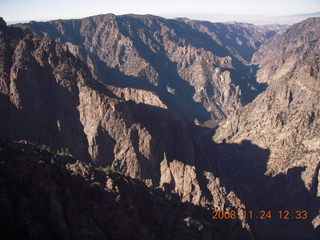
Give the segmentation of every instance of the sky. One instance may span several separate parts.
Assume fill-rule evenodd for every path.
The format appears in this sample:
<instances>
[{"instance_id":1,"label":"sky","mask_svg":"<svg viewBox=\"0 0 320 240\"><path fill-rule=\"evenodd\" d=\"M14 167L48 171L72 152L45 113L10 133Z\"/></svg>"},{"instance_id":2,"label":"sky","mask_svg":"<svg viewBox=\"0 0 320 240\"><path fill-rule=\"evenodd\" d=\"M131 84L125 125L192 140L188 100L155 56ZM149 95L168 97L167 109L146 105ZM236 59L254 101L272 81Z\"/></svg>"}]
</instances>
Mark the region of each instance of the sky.
<instances>
[{"instance_id":1,"label":"sky","mask_svg":"<svg viewBox=\"0 0 320 240\"><path fill-rule=\"evenodd\" d=\"M43 20L62 19L79 18L107 13L122 14L132 13L139 14L151 14L169 17L180 17L195 14L201 15L212 14L245 15L262 15L266 16L287 15L315 12L320 12L320 0L192 0L100 0L10 0L0 0L0 15L6 21L33 20Z\"/></svg>"}]
</instances>

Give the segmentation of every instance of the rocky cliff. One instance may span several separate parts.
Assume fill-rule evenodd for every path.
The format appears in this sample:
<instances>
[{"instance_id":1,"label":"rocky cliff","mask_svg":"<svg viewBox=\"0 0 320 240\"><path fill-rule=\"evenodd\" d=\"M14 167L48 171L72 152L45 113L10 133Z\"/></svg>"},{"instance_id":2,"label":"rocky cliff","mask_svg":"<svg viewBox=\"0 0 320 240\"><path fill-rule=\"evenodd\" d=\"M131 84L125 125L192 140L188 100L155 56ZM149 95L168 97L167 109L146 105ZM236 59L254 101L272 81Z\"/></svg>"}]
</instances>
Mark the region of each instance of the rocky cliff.
<instances>
[{"instance_id":1,"label":"rocky cliff","mask_svg":"<svg viewBox=\"0 0 320 240\"><path fill-rule=\"evenodd\" d=\"M284 35L288 38L294 26L279 36L268 39L274 34L268 30L246 24L215 24L184 19L170 20L153 16L116 16L109 14L77 20L61 20L8 27L1 18L0 25L0 122L0 136L10 140L26 140L49 147L54 151L67 153L84 163L69 165L69 170L82 177L88 171L86 163L102 167L109 167L115 172L122 174L121 179L138 179L151 189L156 188L166 194L173 195L190 207L195 205L218 210L235 210L240 216L240 221L222 222L222 233L218 233L219 223L213 223L214 231L194 232L182 229L183 233L201 239L211 239L215 233L218 239L287 239L311 238L316 237L318 196L319 154L317 146L317 86L319 63L317 54L318 48L305 46L306 55L290 73L272 81L260 80L264 72L279 71L269 61L264 64L264 49L274 41ZM270 220L257 221L242 217L244 210L258 211L270 208L276 216L277 210L309 210L309 220L284 222L275 216ZM308 37L304 44L315 44L317 19L311 20L302 35ZM168 235L157 235L149 225L141 223L149 234L138 232L137 237L156 236L160 239L167 239ZM180 227L200 227L199 222L174 215L175 220L187 219ZM227 117L216 132L215 139L218 143L212 141L212 126ZM90 233L99 234L103 219L93 224ZM266 40L254 58L254 63L249 63L252 56ZM257 83L255 77L257 67L253 64L260 64ZM134 191L129 193L127 197L141 193ZM266 91L262 92L266 86L264 82L268 82L269 86ZM116 233L125 238L119 229Z\"/></svg>"},{"instance_id":2,"label":"rocky cliff","mask_svg":"<svg viewBox=\"0 0 320 240\"><path fill-rule=\"evenodd\" d=\"M107 168L96 168L80 162L64 153L49 152L44 145L39 147L25 141L12 143L0 139L0 208L1 212L0 221L0 227L1 237L5 239L111 239L177 239L244 239L249 237L249 233L234 222L210 220L210 213L207 209L195 206L189 203L181 203L178 196L155 188L147 188L143 182L126 177Z\"/></svg>"},{"instance_id":3,"label":"rocky cliff","mask_svg":"<svg viewBox=\"0 0 320 240\"><path fill-rule=\"evenodd\" d=\"M248 65L255 50L271 35L269 30L264 31L252 25L246 24L217 24L187 20L187 19L170 20L150 15L143 16L133 15L116 16L109 14L74 20L61 20L46 22L32 22L26 25L34 32L39 35L48 35L53 39L58 38L67 45L72 53L87 62L94 75L104 82L117 87L132 88L131 92L140 92L136 95L144 94L139 89L154 91L164 104L178 111L185 117L192 120L197 119L202 122L210 119L221 120L233 112L243 104L251 101L260 92L265 88L254 80L255 68Z\"/></svg>"},{"instance_id":4,"label":"rocky cliff","mask_svg":"<svg viewBox=\"0 0 320 240\"><path fill-rule=\"evenodd\" d=\"M270 189L270 193L275 197L273 205L277 208L308 208L310 213L310 223L312 220L313 228L319 228L319 178L320 154L319 141L320 111L318 102L320 98L319 77L319 59L320 47L319 43L320 33L319 28L320 18L311 18L305 21L292 26L282 34L278 35L262 46L254 56L253 61L260 66L257 75L257 82L268 82L269 85L265 92L261 93L253 102L244 107L239 109L237 113L229 117L226 121L222 122L214 138L218 142L226 141L226 143L240 143L248 140L259 147L270 150L270 156L266 159L266 167L261 169L263 173L259 179L268 184L270 188L279 189L275 191ZM248 184L254 186L253 181L259 181L253 178ZM232 156L233 161L240 161L238 157ZM292 232L294 228L288 224L287 228ZM287 179L278 180L286 175ZM260 157L255 161L261 161ZM268 195L263 197L268 199ZM256 189L256 193L260 190Z\"/></svg>"},{"instance_id":5,"label":"rocky cliff","mask_svg":"<svg viewBox=\"0 0 320 240\"><path fill-rule=\"evenodd\" d=\"M53 151L60 151L67 152L83 162L91 163L96 166L110 166L112 170L133 178L143 180L148 187L158 187L168 193L175 193L182 202L204 206L210 209L233 209L241 212L245 207L231 189L227 189L220 180L219 171L215 167L212 151L212 143L210 139L211 129L199 127L186 120L178 113L166 107L157 96L151 92L144 92L144 96L132 94L131 89L122 89L119 93L119 89L107 86L94 79L87 65L70 53L66 45L62 45L57 41L44 37L35 36L28 31L17 27L8 27L3 23L0 30L2 68L1 77L1 126L1 136L11 140L26 139L33 142L50 147ZM240 223L235 220L231 226L249 229L245 219L240 219ZM131 99L127 101L119 98L119 94ZM143 97L154 95L153 102Z\"/></svg>"},{"instance_id":6,"label":"rocky cliff","mask_svg":"<svg viewBox=\"0 0 320 240\"><path fill-rule=\"evenodd\" d=\"M167 75L171 71L170 64L188 58L198 51L199 55L215 61L219 66L232 67L231 57L216 57L212 52L190 45L198 42L193 40L193 36L202 41L198 32L184 22L167 20L152 16L141 17L137 16L116 17L112 15L104 15L80 20L60 21L44 23L31 23L31 27L44 25L50 35L56 25L66 27L60 34L74 43L59 44L59 40L55 41L45 37L37 37L30 34L25 36L20 28L11 28L3 27L4 52L13 52L14 59L4 58L4 63L8 69L2 80L5 91L2 96L8 103L3 112L7 117L3 118L3 123L6 127L2 135L12 139L19 139L23 138L55 148L67 147L74 156L84 161L93 160L95 164L104 166L110 165L116 170L128 176L143 179L147 182L156 186L168 186L172 190L180 194L183 201L190 201L197 204L211 202L215 198L215 206L224 208L225 203L233 201L238 209L242 206L235 195L231 194L222 187L212 184L218 182L219 170L214 167L214 160L209 150L213 143L209 141L210 129L195 126L185 118L183 107L172 106L173 101L180 105L181 95L173 97L176 90L184 93L190 86L185 85L185 80L177 80L179 69L175 69L171 80ZM146 63L149 67L157 59L161 68L167 66L169 70L164 69L159 72L165 75L154 82L148 76L149 85L161 85L166 81L171 84L181 81L165 95L169 98L164 98L159 92L159 88L143 89L121 86L107 86L101 83L107 78L116 85L116 81L121 85L134 82L141 86L145 83L140 75L142 69L131 65ZM161 39L154 42L160 49L153 53L155 58L151 63L141 58L144 47L139 42L143 36L148 36L154 31L160 31ZM112 52L121 42L120 37L130 42L126 49L131 53L124 58L129 58L121 67L112 54L102 58L103 54ZM223 90L224 78L231 82L230 72L217 68L218 79L216 89L228 95L224 99L229 104L233 97L228 96L229 92ZM104 67L96 63L90 65L91 51ZM123 29L137 27L126 39L122 32L128 33ZM96 82L91 74L96 66L100 66ZM186 109L190 111L199 111L193 101ZM14 36L11 40L7 34L13 31L21 32L21 36ZM194 78L190 79L196 84L208 78ZM82 39L81 45L74 45L77 39ZM14 124L18 119L25 119L21 124ZM120 71L109 70L117 65ZM134 35L141 28L142 33L138 36ZM190 43L183 41L184 34ZM98 34L96 39L90 31ZM184 46L178 47L176 41ZM89 52L89 46L95 47ZM132 56L140 57L134 60ZM211 105L217 103L208 101Z\"/></svg>"}]
</instances>

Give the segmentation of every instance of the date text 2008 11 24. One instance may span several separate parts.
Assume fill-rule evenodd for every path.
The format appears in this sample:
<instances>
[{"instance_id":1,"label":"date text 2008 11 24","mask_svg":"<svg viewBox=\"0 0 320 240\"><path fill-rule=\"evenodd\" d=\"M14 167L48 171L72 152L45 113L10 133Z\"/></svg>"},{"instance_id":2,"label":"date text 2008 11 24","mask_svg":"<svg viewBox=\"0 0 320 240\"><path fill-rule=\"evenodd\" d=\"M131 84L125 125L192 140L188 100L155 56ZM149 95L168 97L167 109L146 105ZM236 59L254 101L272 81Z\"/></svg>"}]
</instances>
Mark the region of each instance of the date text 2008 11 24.
<instances>
[{"instance_id":1,"label":"date text 2008 11 24","mask_svg":"<svg viewBox=\"0 0 320 240\"><path fill-rule=\"evenodd\" d=\"M234 210L218 211L220 210L213 210L211 219L217 220L228 219L248 219L267 220L275 217L280 219L281 220L288 220L292 219L299 220L306 220L308 217L308 212L305 210L296 210L292 211L286 210L281 210L274 212L270 210L252 211L247 211L243 210L238 212Z\"/></svg>"}]
</instances>

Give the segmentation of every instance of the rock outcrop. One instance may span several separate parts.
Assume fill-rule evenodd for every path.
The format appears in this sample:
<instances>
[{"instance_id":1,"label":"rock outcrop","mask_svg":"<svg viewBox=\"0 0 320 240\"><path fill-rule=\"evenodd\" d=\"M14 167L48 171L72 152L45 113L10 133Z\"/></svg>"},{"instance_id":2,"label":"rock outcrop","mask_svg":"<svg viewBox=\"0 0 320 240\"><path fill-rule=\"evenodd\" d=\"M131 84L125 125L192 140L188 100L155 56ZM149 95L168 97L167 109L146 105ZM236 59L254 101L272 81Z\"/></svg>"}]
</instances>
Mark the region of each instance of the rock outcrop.
<instances>
[{"instance_id":1,"label":"rock outcrop","mask_svg":"<svg viewBox=\"0 0 320 240\"><path fill-rule=\"evenodd\" d=\"M116 96L120 90L105 85L93 78L89 69L82 61L71 54L66 46L46 37L39 37L17 27L4 27L0 31L1 42L2 64L7 70L2 72L1 79L1 126L1 136L11 140L18 140L23 139L45 145L56 151L61 150L69 152L76 158L83 162L92 163L96 166L110 166L113 170L130 177L142 180L149 186L160 187L166 191L178 194L182 201L209 207L229 208L237 210L244 206L234 193L227 200L222 197L232 193L231 189L226 190L223 186L216 188L214 182L219 182L219 170L214 167L214 160L209 152L212 144L209 138L211 129L198 127L185 119L178 113L166 107L155 95L145 101L144 96L152 96L153 93L140 90L127 95L137 101L141 95L141 103L121 99ZM247 227L245 219L242 224Z\"/></svg>"},{"instance_id":2,"label":"rock outcrop","mask_svg":"<svg viewBox=\"0 0 320 240\"><path fill-rule=\"evenodd\" d=\"M285 32L276 36L260 48L254 56L254 62L259 64L260 68L257 75L257 82L268 82L269 86L266 91L262 93L251 103L244 107L239 109L237 113L231 116L221 124L213 139L219 142L226 141L226 143L240 143L248 140L259 147L270 150L270 155L266 160L266 167L261 169L263 174L259 179L279 191L270 191L276 200L271 204L279 209L307 208L310 214L309 224L319 229L319 181L320 152L319 143L320 109L318 103L320 99L319 83L320 77L319 69L320 63L320 46L319 42L320 34L319 28L320 18L311 18L292 26ZM295 222L285 227L294 233ZM236 161L239 157L233 155L232 159ZM252 178L250 184L259 180ZM261 161L263 157L257 157L256 161ZM309 232L313 231L309 225Z\"/></svg>"},{"instance_id":3,"label":"rock outcrop","mask_svg":"<svg viewBox=\"0 0 320 240\"><path fill-rule=\"evenodd\" d=\"M87 181L93 173L88 164L98 167L110 167L125 184L129 193L124 193L129 202L124 206L139 209L158 198L152 188L176 198L178 205L193 209L195 205L200 206L201 214L195 218L188 211L175 215L167 226L157 232L158 226L165 223L168 208L163 208L163 213L144 218L144 214L155 211L128 211L129 219L125 226L136 220L143 227L133 236L150 239L169 238L164 229L169 228L168 234L174 234L173 239L223 239L298 239L315 237L319 230L319 219L317 209L319 205L319 145L318 140L319 62L318 19L311 19L290 28L281 35L269 39L254 56L254 65L249 62L253 54L274 32L247 24L214 24L183 19L169 20L160 17L130 15L116 16L110 14L75 20L62 20L7 27L1 18L0 25L0 136L13 141L24 139L37 144L48 146L55 152L71 155L80 162L64 166ZM108 236L118 239L125 239L123 226L112 225L116 235L99 228L106 223L102 218L92 224L89 209L84 218L75 213L80 225L87 223L88 231L76 227L69 231L62 218L61 207L53 207L52 217L59 219L61 225L53 226L66 238L75 231L87 231L98 239ZM306 221L284 222L275 216L271 220L256 221L244 217L243 211L259 211L270 208L276 216L279 210L307 210L309 215ZM222 210L233 210L240 216L239 221L222 221L207 228L202 213L203 208ZM102 182L93 180L92 184L101 186L103 191L115 193L121 192L120 185L111 177L104 176ZM278 65L273 65L267 51L274 57L272 46L283 48L282 55L276 55L275 61ZM205 127L214 125L228 117L221 123L212 142L213 129ZM285 61L295 61L289 71ZM257 83L255 76L257 68L255 64L260 64ZM139 181L139 190L135 191L134 181ZM89 202L100 208L90 196ZM272 79L264 77L266 73L272 75ZM63 204L52 200L54 206ZM150 221L155 227L144 223ZM268 82L268 89L262 92ZM299 51L304 53L301 59ZM138 206L139 200L144 205Z\"/></svg>"},{"instance_id":4,"label":"rock outcrop","mask_svg":"<svg viewBox=\"0 0 320 240\"><path fill-rule=\"evenodd\" d=\"M210 119L221 120L236 110L244 103L248 103L260 92L264 89L263 84L256 83L254 78L255 68L248 65L253 53L267 38L270 30L264 31L252 25L246 24L216 24L203 22L183 20L171 20L149 15L144 16L132 15L117 16L110 14L75 20L59 20L47 22L32 22L25 25L38 35L48 35L53 39L58 38L67 45L71 52L87 63L94 75L104 82L117 87L133 88L132 92L142 89L154 92L168 108L173 108L187 118L192 120L197 119L202 122Z\"/></svg>"},{"instance_id":5,"label":"rock outcrop","mask_svg":"<svg viewBox=\"0 0 320 240\"><path fill-rule=\"evenodd\" d=\"M213 222L210 218L210 210L187 203L182 203L176 195L164 192L160 189L149 188L141 181L129 178L105 168L95 168L62 153L56 153L46 150L46 147L39 147L25 141L21 141L16 143L0 140L0 208L1 212L0 221L0 230L2 238L9 239L91 239L187 239L242 239L247 238L251 235L235 222L220 221Z\"/></svg>"},{"instance_id":6,"label":"rock outcrop","mask_svg":"<svg viewBox=\"0 0 320 240\"><path fill-rule=\"evenodd\" d=\"M267 148L272 150L269 162L270 168L268 168L270 173L275 174L287 171L291 164L300 164L294 159L298 159L303 162L302 158L313 158L319 153L317 127L318 127L319 111L317 103L319 99L320 88L319 85L319 59L320 47L319 42L320 32L317 30L320 23L319 18L312 18L301 23L294 25L281 35L277 36L269 42L261 47L254 57L255 62L260 62L260 68L258 72L257 80L262 82L266 81L270 84L265 92L261 94L251 103L241 109L222 124L215 136L216 141L221 141L224 137L230 142L240 142L246 139L250 140L262 147ZM279 164L273 164L275 160Z\"/></svg>"}]
</instances>

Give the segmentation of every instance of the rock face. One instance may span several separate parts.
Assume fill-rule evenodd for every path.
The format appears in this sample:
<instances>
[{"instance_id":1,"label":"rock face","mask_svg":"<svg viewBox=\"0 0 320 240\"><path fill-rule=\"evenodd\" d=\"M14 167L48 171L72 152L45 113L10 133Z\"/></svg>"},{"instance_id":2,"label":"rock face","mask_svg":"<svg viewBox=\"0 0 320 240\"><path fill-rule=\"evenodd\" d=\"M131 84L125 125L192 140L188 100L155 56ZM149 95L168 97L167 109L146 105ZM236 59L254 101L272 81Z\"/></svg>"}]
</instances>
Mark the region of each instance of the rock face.
<instances>
[{"instance_id":1,"label":"rock face","mask_svg":"<svg viewBox=\"0 0 320 240\"><path fill-rule=\"evenodd\" d=\"M199 127L186 120L178 113L165 106L157 96L150 92L140 90L134 92L130 89L123 89L107 86L95 80L86 64L71 54L66 46L46 37L39 37L17 27L9 27L3 26L0 31L2 68L6 69L1 73L1 127L1 136L11 140L25 139L48 146L52 149L71 153L75 157L84 162L92 162L96 166L110 166L113 170L130 177L143 180L147 185L163 189L168 193L172 192L177 194L183 202L220 209L231 208L239 211L245 207L231 189L226 189L220 182L219 170L214 167L214 160L211 151L213 144L210 140L211 129ZM119 99L118 94L133 99L130 101ZM242 219L242 225L248 229L246 221Z\"/></svg>"},{"instance_id":2,"label":"rock face","mask_svg":"<svg viewBox=\"0 0 320 240\"><path fill-rule=\"evenodd\" d=\"M275 71L273 77L280 76L272 65L260 51L254 55L254 64L260 64L259 77L261 84L255 81L256 66L249 64L251 56L268 37L272 36L273 32L247 24L215 24L184 19L169 20L153 16L115 15L101 15L78 20L62 20L40 23L32 22L27 25L9 27L0 19L0 136L10 140L26 140L48 146L55 152L70 154L80 161L66 166L73 173L89 180L91 169L84 163L90 163L94 166L109 167L114 171L126 176L118 177L127 183L132 178L145 182L144 190L131 190L136 184L129 184L127 197L133 199L141 193L146 199L136 199L147 206L154 193L147 189L154 189L176 197L186 209L195 205L220 210L235 210L240 216L239 221L222 221L213 223L213 230L201 230L206 225L202 219L204 215L194 218L192 214L175 215L172 221L180 223L166 226L175 239L242 239L300 239L304 237L311 239L317 234L314 229L318 223L317 213L319 186L319 155L317 139L319 61L316 29L317 20L312 18L302 34L311 37L303 43L316 45L308 48L305 58L289 74L281 75L281 79L261 80L263 73ZM164 231L156 232L159 225L165 224L165 213L144 218L135 217L154 210L147 211L129 211L128 215L134 215L125 227L136 221L144 228L136 233L136 238L157 239L171 239ZM243 217L243 211L260 211L268 208L276 215L279 210L307 210L309 214L308 220L287 223L274 216L272 220L259 222ZM106 224L102 218L93 224L88 210L83 219L78 211L75 215L81 225L89 226L91 233L98 239L108 236L115 239L125 239L122 226L112 225L111 229L117 229L114 235L99 228ZM117 192L120 188L112 177L106 177L99 184L111 192ZM63 230L63 239L79 229L77 225L69 231L66 223L56 227ZM213 129L203 127L223 120L215 136L217 143L212 141ZM282 36L276 36L260 48L265 50L269 44ZM61 208L51 215L61 220ZM282 34L288 38L290 31L300 25L295 25ZM264 88L266 81L269 85L268 89L256 97ZM170 226L182 230L183 236L177 233ZM89 202L100 208L95 202L90 194ZM155 223L155 228L143 221ZM188 228L199 229L194 232ZM294 45L287 50L293 51Z\"/></svg>"},{"instance_id":3,"label":"rock face","mask_svg":"<svg viewBox=\"0 0 320 240\"><path fill-rule=\"evenodd\" d=\"M48 38L40 38L16 28L8 28L4 25L0 30L1 52L0 94L1 100L1 135L13 139L19 139L24 138L34 142L42 143L55 148L60 147L68 147L77 155L81 155L85 158L90 156L86 152L87 147L86 140L80 120L79 113L76 108L79 104L79 87L89 73L77 69L81 61L76 60L69 52L60 45Z\"/></svg>"},{"instance_id":4,"label":"rock face","mask_svg":"<svg viewBox=\"0 0 320 240\"><path fill-rule=\"evenodd\" d=\"M126 101L133 101L136 103L141 103L165 109L169 109L168 108L161 100L156 94L150 91L140 89L126 88L113 87L109 87L112 91L117 97L125 100Z\"/></svg>"},{"instance_id":5,"label":"rock face","mask_svg":"<svg viewBox=\"0 0 320 240\"><path fill-rule=\"evenodd\" d=\"M186 203L181 203L176 195L163 192L162 190L148 188L140 181L125 177L108 169L98 169L91 167L72 158L45 150L27 142L12 143L0 140L0 190L1 197L0 206L1 213L0 220L0 226L1 236L6 239L107 239L229 239L244 239L249 237L249 233L234 222L221 221L213 222L209 219L210 213L207 209Z\"/></svg>"},{"instance_id":6,"label":"rock face","mask_svg":"<svg viewBox=\"0 0 320 240\"><path fill-rule=\"evenodd\" d=\"M312 18L295 25L285 32L276 36L270 41L265 44L254 54L253 63L261 65L257 75L257 81L270 83L271 81L289 77L289 75L298 70L303 65L307 65L308 59L313 57L313 55L319 53L319 31L315 30L319 27L319 22L318 18Z\"/></svg>"},{"instance_id":7,"label":"rock face","mask_svg":"<svg viewBox=\"0 0 320 240\"><path fill-rule=\"evenodd\" d=\"M179 19L180 20L171 20L149 15L144 16L132 15L117 16L110 14L75 20L61 20L46 22L32 22L26 25L34 32L39 35L48 35L52 38L58 38L65 43L73 54L82 58L89 66L94 75L110 85L119 87L132 88L131 93L138 89L151 90L169 107L173 108L188 119L204 121L210 119L221 120L232 113L244 103L250 102L264 87L254 81L255 69L247 65L254 52L265 40L270 33L249 24L217 24Z\"/></svg>"},{"instance_id":8,"label":"rock face","mask_svg":"<svg viewBox=\"0 0 320 240\"><path fill-rule=\"evenodd\" d=\"M310 218L310 226L312 220L313 228L319 228L319 166L320 147L319 143L320 109L318 103L320 99L319 71L320 61L319 55L320 51L319 41L320 35L319 27L320 23L320 18L311 18L303 22L293 25L285 32L276 36L269 42L263 45L255 55L253 59L255 63L259 63L260 68L257 75L257 82L268 82L269 86L266 91L261 94L251 103L241 109L222 123L214 137L219 143L225 139L227 143L240 143L248 140L259 147L270 150L270 155L266 160L266 167L261 169L264 173L259 179L271 188L275 188L279 190L269 192L278 200L271 204L279 209L305 208L309 210ZM294 232L294 222L285 227ZM250 184L254 186L253 181L259 181L253 178ZM233 162L240 158L233 156ZM261 157L256 160L261 161ZM274 176L271 178L265 176Z\"/></svg>"}]
</instances>

